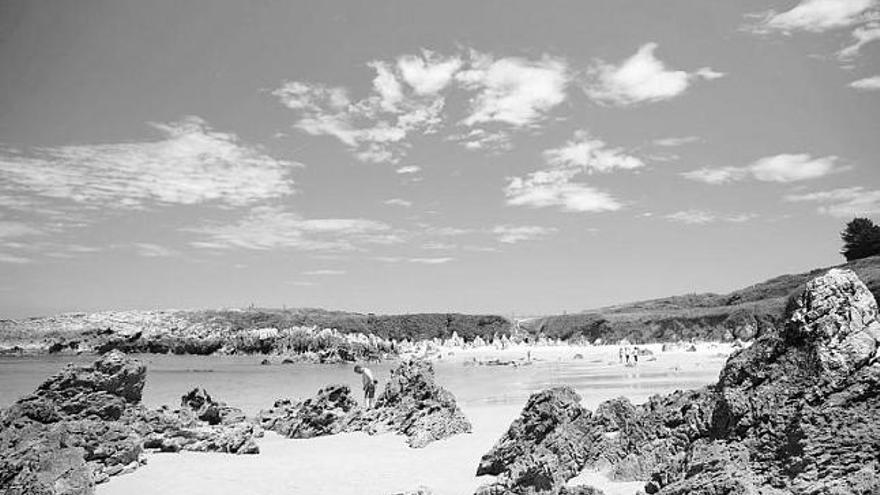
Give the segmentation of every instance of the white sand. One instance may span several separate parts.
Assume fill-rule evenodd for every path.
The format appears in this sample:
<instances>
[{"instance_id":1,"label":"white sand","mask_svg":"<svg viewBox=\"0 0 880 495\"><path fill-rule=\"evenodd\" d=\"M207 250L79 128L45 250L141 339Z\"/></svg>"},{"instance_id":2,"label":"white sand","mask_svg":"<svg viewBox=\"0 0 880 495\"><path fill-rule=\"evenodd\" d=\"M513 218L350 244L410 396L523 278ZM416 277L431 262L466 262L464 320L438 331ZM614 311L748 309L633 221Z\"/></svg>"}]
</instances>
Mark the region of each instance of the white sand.
<instances>
[{"instance_id":1,"label":"white sand","mask_svg":"<svg viewBox=\"0 0 880 495\"><path fill-rule=\"evenodd\" d=\"M520 412L522 404L473 403L461 407L473 424L474 432L434 443L420 450L406 447L403 437L392 435L371 436L356 433L304 440L290 440L268 432L259 442L261 455L243 456L203 453L161 454L150 455L146 466L131 474L115 478L97 488L98 495L166 494L210 495L274 494L385 495L426 486L439 495L472 494L478 486L491 481L490 477L474 477L480 457L489 450ZM618 380L620 384L582 391L585 406L593 408L601 401L622 394L639 403L652 393L670 391L668 382L653 391L650 384L639 383L638 373L664 372L674 381L677 374L698 373L702 383L714 382L724 360L721 355L729 352L729 346L700 345L698 352L660 352L659 346L645 346L655 351L656 361L648 361L643 357L636 372L617 363L617 346L587 347L518 347L500 351L488 348L464 350L445 350L441 362L453 361L464 369L464 361L476 359L520 359L529 349L538 363L511 371L517 373L548 362L559 362L560 374L580 372L582 366L592 363L590 380ZM592 484L612 495L633 494L643 483L611 483L599 473L587 471L572 482ZM489 367L474 367L468 373L490 376ZM583 360L572 360L574 354L583 354ZM560 380L573 379L571 374Z\"/></svg>"}]
</instances>

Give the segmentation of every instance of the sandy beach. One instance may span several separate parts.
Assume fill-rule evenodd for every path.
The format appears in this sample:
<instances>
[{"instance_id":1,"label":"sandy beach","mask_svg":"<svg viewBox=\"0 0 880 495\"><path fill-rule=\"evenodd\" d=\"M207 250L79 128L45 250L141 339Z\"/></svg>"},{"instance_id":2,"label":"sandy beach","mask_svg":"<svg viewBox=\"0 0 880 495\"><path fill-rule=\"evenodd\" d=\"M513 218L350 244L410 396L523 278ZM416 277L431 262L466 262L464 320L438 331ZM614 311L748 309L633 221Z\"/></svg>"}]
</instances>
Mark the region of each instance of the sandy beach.
<instances>
[{"instance_id":1,"label":"sandy beach","mask_svg":"<svg viewBox=\"0 0 880 495\"><path fill-rule=\"evenodd\" d=\"M491 479L487 477L474 477L477 463L516 418L531 390L555 384L571 384L582 396L585 407L594 408L602 401L622 395L640 403L651 395L713 382L730 350L728 345L700 344L695 352L661 352L659 345L641 346L654 352L653 356L643 356L637 367L625 367L618 362L617 346L563 346L460 349L443 349L443 357L435 363L440 383L456 394L463 410L473 424L473 433L454 437L417 449L407 448L403 437L388 434L376 436L354 433L303 440L290 440L269 432L258 442L262 453L252 456L191 453L149 455L147 466L131 474L115 478L97 488L99 495L187 493L192 495L258 493L264 495L296 494L389 494L424 486L441 495L468 494ZM611 483L600 473L586 471L571 482L593 484L609 494L631 494L641 487L641 483ZM533 364L518 367L466 366L466 362L495 359L506 360L524 359L530 350ZM153 381L148 385L145 401L150 402L169 385ZM236 397L227 395L225 399L234 404ZM253 405L247 405L246 413L253 414ZM215 373L201 373L206 378Z\"/></svg>"}]
</instances>

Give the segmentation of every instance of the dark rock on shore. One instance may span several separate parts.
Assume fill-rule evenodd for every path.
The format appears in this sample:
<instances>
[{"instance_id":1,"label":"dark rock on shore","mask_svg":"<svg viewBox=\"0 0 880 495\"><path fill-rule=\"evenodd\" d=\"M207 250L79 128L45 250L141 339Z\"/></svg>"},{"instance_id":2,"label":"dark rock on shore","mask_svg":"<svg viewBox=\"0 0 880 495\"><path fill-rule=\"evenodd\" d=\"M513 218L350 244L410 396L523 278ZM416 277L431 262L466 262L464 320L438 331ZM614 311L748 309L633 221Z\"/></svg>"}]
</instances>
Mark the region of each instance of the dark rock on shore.
<instances>
[{"instance_id":1,"label":"dark rock on shore","mask_svg":"<svg viewBox=\"0 0 880 495\"><path fill-rule=\"evenodd\" d=\"M553 389L533 395L519 419L481 462L477 474L495 474L497 483L479 493L550 494L562 493L564 483L586 466L606 470L617 480L650 480L645 487L646 493L664 495L705 495L748 494L771 495L880 494L880 325L875 297L851 271L833 270L807 283L804 291L790 301L785 324L778 330L765 332L752 346L736 352L724 366L717 386L652 398L636 407L623 398L605 402L592 414L580 406L578 396L571 390Z\"/></svg>"},{"instance_id":2,"label":"dark rock on shore","mask_svg":"<svg viewBox=\"0 0 880 495\"><path fill-rule=\"evenodd\" d=\"M420 448L434 441L471 431L471 425L458 406L453 395L435 382L433 368L429 363L421 361L404 362L393 370L382 394L377 397L374 408L364 409L358 406L349 387L344 385L330 385L320 390L317 395L304 401L280 399L275 402L272 408L259 412L258 419L263 428L274 431L291 438L307 438L344 432L361 431L370 434L392 432L406 435L409 447Z\"/></svg>"},{"instance_id":3,"label":"dark rock on shore","mask_svg":"<svg viewBox=\"0 0 880 495\"><path fill-rule=\"evenodd\" d=\"M262 411L258 414L258 419L262 427L267 430L271 430L290 438L308 438L339 433L348 425L352 412L358 407L356 401L352 397L350 387L343 385L331 385L322 389L313 397L301 402L295 402L285 399L276 401L271 409Z\"/></svg>"},{"instance_id":4,"label":"dark rock on shore","mask_svg":"<svg viewBox=\"0 0 880 495\"><path fill-rule=\"evenodd\" d=\"M377 397L374 409L360 410L352 420L349 431L363 431L373 434L390 431L405 435L409 446L415 448L423 447L429 443L463 433L471 433L472 426L458 406L452 393L438 385L435 380L433 366L426 361L411 361L402 363L391 371L391 375L381 395Z\"/></svg>"},{"instance_id":5,"label":"dark rock on shore","mask_svg":"<svg viewBox=\"0 0 880 495\"><path fill-rule=\"evenodd\" d=\"M91 494L95 483L106 481L111 476L130 472L141 466L144 447L168 451L186 450L255 453L259 451L253 439L261 430L246 421L241 411L214 400L204 390L196 389L182 397L182 410L171 412L166 409L148 410L139 404L147 372L144 365L117 350L101 357L90 366L70 366L45 381L31 394L22 398L3 412L0 418L0 488L3 494Z\"/></svg>"}]
</instances>

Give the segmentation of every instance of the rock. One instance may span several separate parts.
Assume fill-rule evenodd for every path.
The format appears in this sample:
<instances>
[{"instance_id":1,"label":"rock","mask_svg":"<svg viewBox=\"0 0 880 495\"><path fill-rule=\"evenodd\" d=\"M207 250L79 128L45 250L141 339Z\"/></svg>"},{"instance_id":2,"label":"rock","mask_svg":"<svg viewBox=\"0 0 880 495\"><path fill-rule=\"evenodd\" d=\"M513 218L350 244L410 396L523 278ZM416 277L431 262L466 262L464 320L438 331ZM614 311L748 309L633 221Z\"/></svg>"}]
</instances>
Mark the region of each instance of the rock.
<instances>
[{"instance_id":1,"label":"rock","mask_svg":"<svg viewBox=\"0 0 880 495\"><path fill-rule=\"evenodd\" d=\"M590 412L581 406L581 397L570 387L564 386L549 389L532 395L518 418L513 422L508 430L489 452L483 456L477 469L477 476L493 475L497 478L492 485L482 488L478 493L484 494L497 493L525 494L540 493L559 493L565 482L579 473L584 466L587 454L582 445L588 441Z\"/></svg>"},{"instance_id":2,"label":"rock","mask_svg":"<svg viewBox=\"0 0 880 495\"><path fill-rule=\"evenodd\" d=\"M359 410L352 420L347 431L364 431L370 434L393 431L407 436L409 447L420 448L434 441L441 440L457 434L470 433L472 426L456 403L454 395L436 383L432 365L424 361L410 361L402 363L391 371L390 378L381 395L377 397L374 408L367 410Z\"/></svg>"},{"instance_id":3,"label":"rock","mask_svg":"<svg viewBox=\"0 0 880 495\"><path fill-rule=\"evenodd\" d=\"M260 365L266 366L272 364L270 360L268 359L263 359L262 361L261 359Z\"/></svg>"},{"instance_id":4,"label":"rock","mask_svg":"<svg viewBox=\"0 0 880 495\"><path fill-rule=\"evenodd\" d=\"M582 354L578 353L573 356L574 361L575 360L580 360L584 359L584 356Z\"/></svg>"},{"instance_id":5,"label":"rock","mask_svg":"<svg viewBox=\"0 0 880 495\"><path fill-rule=\"evenodd\" d=\"M563 487L560 491L560 495L604 495L603 491L591 486L585 485L578 485L576 486L567 486Z\"/></svg>"},{"instance_id":6,"label":"rock","mask_svg":"<svg viewBox=\"0 0 880 495\"><path fill-rule=\"evenodd\" d=\"M69 445L65 433L54 429L49 429L41 425L31 424L21 428L0 430L0 488L2 493L10 495L90 495L94 493L94 479L91 471L85 462L83 449Z\"/></svg>"},{"instance_id":7,"label":"rock","mask_svg":"<svg viewBox=\"0 0 880 495\"><path fill-rule=\"evenodd\" d=\"M572 395L553 389L534 395L510 430L482 460L477 474L497 474L496 482L478 493L561 493L563 483L585 465L610 472L618 480L650 480L645 487L646 493L664 495L713 495L732 494L781 495L854 494L880 493L880 356L880 325L875 298L854 274L846 270L833 270L807 283L804 291L790 301L784 326L763 328L754 344L736 351L726 362L717 385L693 391L653 397L644 405L634 406L625 399L606 401L593 414L580 409ZM556 406L537 413L534 401L559 395L566 407ZM566 417L568 408L577 411L578 420L559 420ZM564 435L554 436L562 424L570 432Z\"/></svg>"},{"instance_id":8,"label":"rock","mask_svg":"<svg viewBox=\"0 0 880 495\"><path fill-rule=\"evenodd\" d=\"M349 387L345 385L330 385L318 391L317 395L302 402L296 402L289 400L278 400L271 409L262 411L258 415L258 420L264 429L271 430L290 438L308 438L339 433L348 425L352 413L357 406Z\"/></svg>"},{"instance_id":9,"label":"rock","mask_svg":"<svg viewBox=\"0 0 880 495\"><path fill-rule=\"evenodd\" d=\"M197 419L206 422L210 425L214 425L221 424L228 425L240 423L245 421L245 415L241 409L228 406L225 402L214 401L204 389L196 388L181 397L181 408L188 408L195 414Z\"/></svg>"}]
</instances>

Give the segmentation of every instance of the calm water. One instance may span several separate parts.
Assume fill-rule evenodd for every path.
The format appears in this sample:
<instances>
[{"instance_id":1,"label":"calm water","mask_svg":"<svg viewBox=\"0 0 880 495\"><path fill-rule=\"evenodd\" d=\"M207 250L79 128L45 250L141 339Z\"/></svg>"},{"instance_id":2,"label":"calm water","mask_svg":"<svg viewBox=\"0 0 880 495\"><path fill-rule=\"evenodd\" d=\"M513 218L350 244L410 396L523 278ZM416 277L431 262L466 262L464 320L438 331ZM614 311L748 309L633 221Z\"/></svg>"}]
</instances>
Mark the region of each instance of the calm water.
<instances>
[{"instance_id":1,"label":"calm water","mask_svg":"<svg viewBox=\"0 0 880 495\"><path fill-rule=\"evenodd\" d=\"M531 393L551 386L563 384L572 386L582 395L587 406L594 407L599 401L625 394L637 403L653 394L670 392L676 389L693 388L714 381L724 361L720 356L706 358L690 367L686 356L658 356L658 361L642 363L637 369L620 366L612 355L595 355L583 360L551 358L520 368L504 367L466 366L461 362L436 362L434 366L440 383L454 393L462 407L499 406L521 406ZM148 376L144 392L144 403L150 407L164 404L177 405L182 394L194 387L203 387L214 397L241 408L250 414L270 406L275 399L284 397L303 398L313 395L322 386L333 383L346 383L359 390L360 377L353 373L350 365L326 365L304 364L261 366L261 356L238 357L141 355L137 357L148 366ZM93 356L47 356L35 358L0 357L0 407L7 407L19 397L32 391L47 377L61 370L69 362L90 363ZM385 382L393 363L371 365L380 382Z\"/></svg>"}]
</instances>

